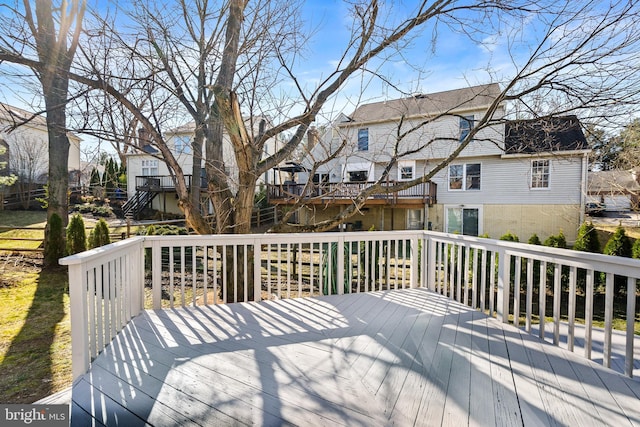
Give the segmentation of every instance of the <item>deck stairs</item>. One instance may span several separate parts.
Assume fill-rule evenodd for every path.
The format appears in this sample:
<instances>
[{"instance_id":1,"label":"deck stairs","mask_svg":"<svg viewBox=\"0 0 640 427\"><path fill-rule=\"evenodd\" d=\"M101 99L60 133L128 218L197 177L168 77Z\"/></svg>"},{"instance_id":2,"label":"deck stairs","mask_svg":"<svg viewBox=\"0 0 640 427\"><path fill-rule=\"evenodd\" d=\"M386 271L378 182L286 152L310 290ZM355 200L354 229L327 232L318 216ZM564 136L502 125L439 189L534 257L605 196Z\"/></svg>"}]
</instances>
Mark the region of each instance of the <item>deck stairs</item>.
<instances>
[{"instance_id":1,"label":"deck stairs","mask_svg":"<svg viewBox=\"0 0 640 427\"><path fill-rule=\"evenodd\" d=\"M153 191L143 190L137 190L133 197L128 200L122 207L124 215L127 216L131 216L137 218L140 213L151 203L158 193Z\"/></svg>"}]
</instances>

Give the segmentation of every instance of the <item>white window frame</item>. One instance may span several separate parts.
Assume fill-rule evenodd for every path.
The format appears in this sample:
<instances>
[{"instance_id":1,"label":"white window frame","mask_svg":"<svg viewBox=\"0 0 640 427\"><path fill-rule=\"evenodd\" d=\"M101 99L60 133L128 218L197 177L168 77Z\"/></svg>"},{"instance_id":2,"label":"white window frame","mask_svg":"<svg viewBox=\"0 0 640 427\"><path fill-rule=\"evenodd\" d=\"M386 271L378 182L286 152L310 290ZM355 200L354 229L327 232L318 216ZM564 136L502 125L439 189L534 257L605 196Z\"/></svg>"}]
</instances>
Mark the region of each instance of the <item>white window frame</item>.
<instances>
[{"instance_id":1,"label":"white window frame","mask_svg":"<svg viewBox=\"0 0 640 427\"><path fill-rule=\"evenodd\" d=\"M160 162L156 159L148 159L146 160L142 160L142 164L141 168L142 176L157 176L159 175L159 171L158 167Z\"/></svg>"},{"instance_id":2,"label":"white window frame","mask_svg":"<svg viewBox=\"0 0 640 427\"><path fill-rule=\"evenodd\" d=\"M478 212L478 237L484 233L483 226L483 205L444 205L444 232L449 232L449 209L457 209L461 210L466 209L476 209Z\"/></svg>"},{"instance_id":3,"label":"white window frame","mask_svg":"<svg viewBox=\"0 0 640 427\"><path fill-rule=\"evenodd\" d=\"M369 136L370 136L369 132L369 128L359 128L357 131L357 150L360 151L369 151L369 143L370 141ZM366 132L366 147L362 146L360 142L361 136L360 137L361 132Z\"/></svg>"},{"instance_id":4,"label":"white window frame","mask_svg":"<svg viewBox=\"0 0 640 427\"><path fill-rule=\"evenodd\" d=\"M192 150L191 143L191 137L184 135L174 136L174 150L176 154L191 154Z\"/></svg>"},{"instance_id":5,"label":"white window frame","mask_svg":"<svg viewBox=\"0 0 640 427\"><path fill-rule=\"evenodd\" d=\"M461 163L450 165L447 169L447 186L449 191L482 191L482 164L479 162L474 162L472 163ZM480 167L479 188L467 188L467 168L472 165L477 165ZM461 188L451 188L451 168L460 166L462 167L462 181Z\"/></svg>"},{"instance_id":6,"label":"white window frame","mask_svg":"<svg viewBox=\"0 0 640 427\"><path fill-rule=\"evenodd\" d=\"M416 177L416 164L415 160L403 160L398 162L398 181L410 181ZM403 169L407 169L410 168L410 176L406 176Z\"/></svg>"},{"instance_id":7,"label":"white window frame","mask_svg":"<svg viewBox=\"0 0 640 427\"><path fill-rule=\"evenodd\" d=\"M472 113L471 115L466 115L460 116L459 121L459 141L461 144L469 133L470 133L474 126L475 122L475 117Z\"/></svg>"},{"instance_id":8,"label":"white window frame","mask_svg":"<svg viewBox=\"0 0 640 427\"><path fill-rule=\"evenodd\" d=\"M424 229L424 209L420 208L421 209L407 209L406 212L406 229L409 230L419 230ZM411 227L412 223L410 223L410 214L413 213L417 213L415 212L419 212L419 219L417 223L419 224L419 227Z\"/></svg>"},{"instance_id":9,"label":"white window frame","mask_svg":"<svg viewBox=\"0 0 640 427\"><path fill-rule=\"evenodd\" d=\"M531 190L539 191L542 190L550 190L551 166L551 159L532 159L530 166L530 186ZM541 163L546 162L546 171L538 172L537 173L536 169L541 170L539 169L545 168L545 166L539 167L534 166L539 162ZM547 184L544 186L533 185L538 182L538 177L541 177L541 182ZM546 174L546 180L543 178Z\"/></svg>"}]
</instances>

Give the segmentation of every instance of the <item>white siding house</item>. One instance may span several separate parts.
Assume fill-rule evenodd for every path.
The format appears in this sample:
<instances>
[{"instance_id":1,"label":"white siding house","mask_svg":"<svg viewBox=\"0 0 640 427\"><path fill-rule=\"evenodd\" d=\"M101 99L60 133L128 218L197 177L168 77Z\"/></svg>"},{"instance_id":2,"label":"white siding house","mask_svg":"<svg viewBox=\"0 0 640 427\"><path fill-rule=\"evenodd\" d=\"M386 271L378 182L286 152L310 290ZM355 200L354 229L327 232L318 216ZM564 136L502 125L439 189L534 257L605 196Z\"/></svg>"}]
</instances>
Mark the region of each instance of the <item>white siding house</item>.
<instances>
[{"instance_id":1,"label":"white siding house","mask_svg":"<svg viewBox=\"0 0 640 427\"><path fill-rule=\"evenodd\" d=\"M128 196L130 200L136 197L136 193L149 190L148 182L159 183L158 187L151 186L155 193L153 198L149 203L151 208L164 212L178 214L182 213L178 206L175 191L175 186L167 165L162 159L159 151L151 145L143 142L131 153L127 154L127 186ZM193 159L192 142L195 131L194 121L166 132L166 139L169 146L186 176L188 186L192 178ZM238 172L231 143L225 133L223 148L223 156L227 175L232 186L237 182ZM277 140L273 138L266 143L264 155L272 155L277 148ZM201 179L201 185L206 187L205 173L203 160L200 175L195 179ZM257 133L262 118L252 120L254 129ZM248 119L246 123L248 130L251 130L251 123ZM139 136L139 141L146 141L145 136ZM205 148L203 145L203 157L207 158ZM210 205L207 209L211 209Z\"/></svg>"},{"instance_id":2,"label":"white siding house","mask_svg":"<svg viewBox=\"0 0 640 427\"><path fill-rule=\"evenodd\" d=\"M0 104L0 147L4 148L5 152L0 160L7 163L7 167L0 171L3 174L11 173L17 176L20 182L27 182L31 184L45 184L48 179L48 134L46 122L46 118L6 104ZM76 134L68 133L70 145L68 161L68 169L70 173L78 172L69 176L72 178L79 177L80 165L80 144L81 140ZM70 185L75 184L71 179Z\"/></svg>"},{"instance_id":3,"label":"white siding house","mask_svg":"<svg viewBox=\"0 0 640 427\"><path fill-rule=\"evenodd\" d=\"M438 187L434 198L423 197L418 203L399 197L381 205L374 199L367 202L356 220L362 228L383 230L422 227L442 231L498 237L510 231L526 242L534 232L543 239L562 230L570 241L575 238L584 213L588 148L577 119L573 117L554 119L549 121L505 122L504 106L499 106L491 118L491 125L477 131L473 139L451 163L435 174L430 181ZM314 181L346 184L359 181L372 182L381 177L394 153L398 154L398 163L392 167L388 179L396 182L413 179L428 174L454 152L474 124L481 120L500 92L498 85L491 84L359 106L350 117L342 116L305 160L308 169L346 140L347 144L338 157L317 169ZM343 206L323 200L323 204L311 203L301 215L301 222L315 223L333 216ZM397 136L417 125L429 121L425 125L401 139Z\"/></svg>"}]
</instances>

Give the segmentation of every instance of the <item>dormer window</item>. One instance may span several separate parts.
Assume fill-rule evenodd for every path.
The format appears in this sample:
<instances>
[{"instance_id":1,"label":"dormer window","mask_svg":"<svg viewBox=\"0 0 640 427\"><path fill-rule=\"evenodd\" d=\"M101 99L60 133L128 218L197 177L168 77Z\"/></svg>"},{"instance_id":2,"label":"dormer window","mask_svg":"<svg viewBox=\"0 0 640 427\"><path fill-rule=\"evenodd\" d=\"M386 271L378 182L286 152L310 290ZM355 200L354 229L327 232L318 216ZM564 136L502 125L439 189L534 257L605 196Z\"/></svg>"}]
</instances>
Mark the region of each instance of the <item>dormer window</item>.
<instances>
[{"instance_id":1,"label":"dormer window","mask_svg":"<svg viewBox=\"0 0 640 427\"><path fill-rule=\"evenodd\" d=\"M358 129L358 150L361 151L368 151L369 141L369 139L368 128Z\"/></svg>"},{"instance_id":2,"label":"dormer window","mask_svg":"<svg viewBox=\"0 0 640 427\"><path fill-rule=\"evenodd\" d=\"M459 141L461 143L466 139L474 125L474 115L468 115L460 117L459 125L460 131Z\"/></svg>"},{"instance_id":3,"label":"dormer window","mask_svg":"<svg viewBox=\"0 0 640 427\"><path fill-rule=\"evenodd\" d=\"M176 136L174 139L174 146L176 154L190 154L191 152L191 142L189 137L187 136Z\"/></svg>"}]
</instances>

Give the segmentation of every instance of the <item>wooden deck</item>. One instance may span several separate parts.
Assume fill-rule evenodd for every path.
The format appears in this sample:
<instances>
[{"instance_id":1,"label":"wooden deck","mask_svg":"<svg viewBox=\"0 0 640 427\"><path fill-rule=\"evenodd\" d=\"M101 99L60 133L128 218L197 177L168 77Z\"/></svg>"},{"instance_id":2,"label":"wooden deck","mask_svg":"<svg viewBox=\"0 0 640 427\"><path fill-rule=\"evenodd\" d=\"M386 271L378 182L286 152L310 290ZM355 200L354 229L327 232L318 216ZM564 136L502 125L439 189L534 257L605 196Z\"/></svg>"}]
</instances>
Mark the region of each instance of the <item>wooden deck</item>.
<instances>
[{"instance_id":1,"label":"wooden deck","mask_svg":"<svg viewBox=\"0 0 640 427\"><path fill-rule=\"evenodd\" d=\"M72 425L220 425L326 425L371 426L401 425L509 426L522 425L623 426L640 425L640 383L530 335L422 288L396 291L145 312L133 320L94 361L89 372L73 385Z\"/></svg>"}]
</instances>

